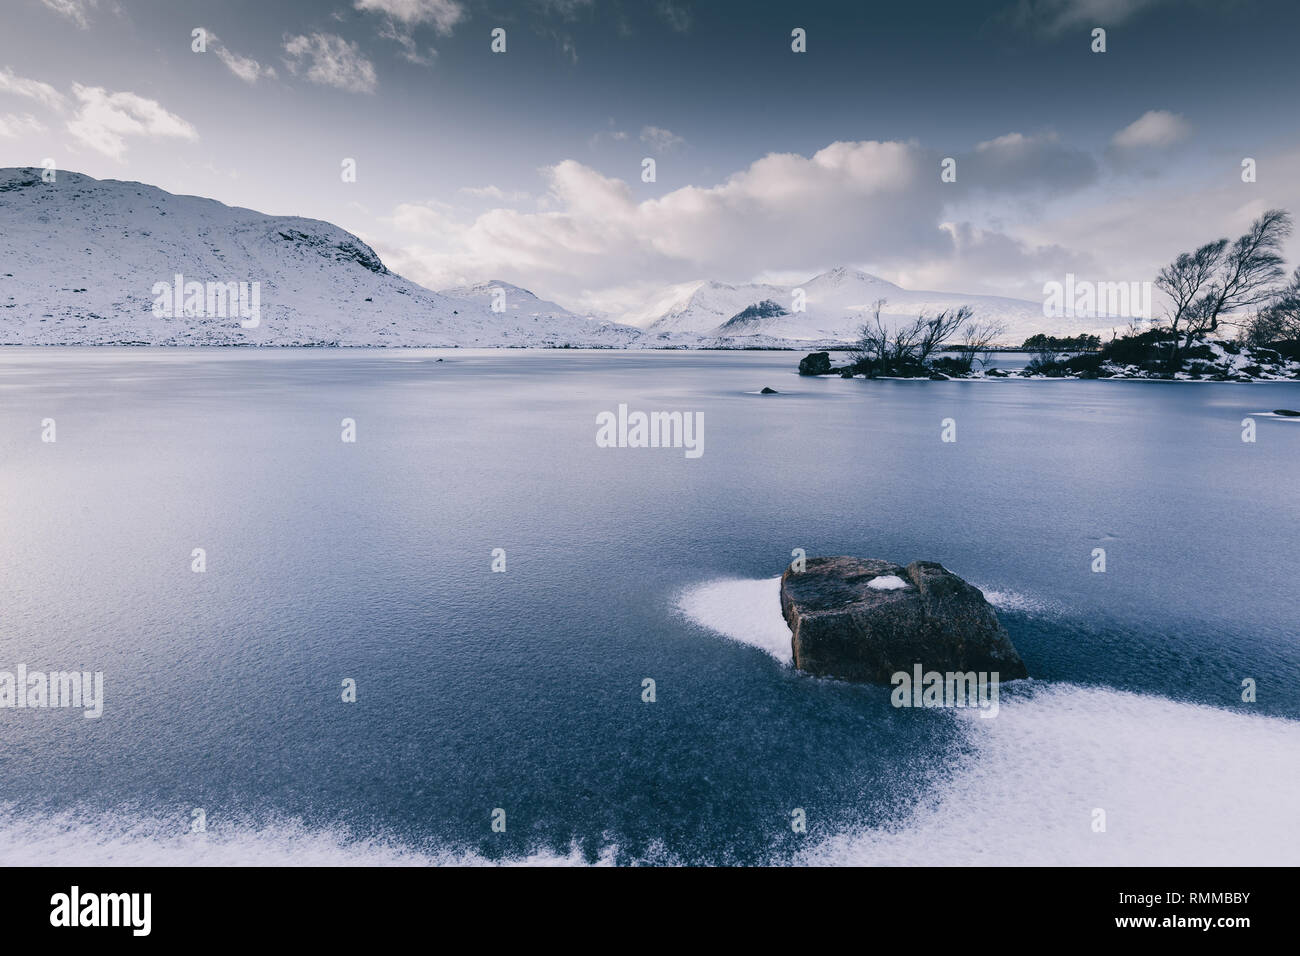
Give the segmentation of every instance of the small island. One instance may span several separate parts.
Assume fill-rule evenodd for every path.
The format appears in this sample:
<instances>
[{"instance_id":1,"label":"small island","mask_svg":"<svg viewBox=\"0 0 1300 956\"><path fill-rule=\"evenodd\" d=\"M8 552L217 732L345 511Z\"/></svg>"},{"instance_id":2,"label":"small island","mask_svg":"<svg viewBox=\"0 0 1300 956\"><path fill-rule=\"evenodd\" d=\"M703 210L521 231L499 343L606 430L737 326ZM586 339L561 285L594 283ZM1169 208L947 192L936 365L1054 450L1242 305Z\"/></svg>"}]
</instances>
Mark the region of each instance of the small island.
<instances>
[{"instance_id":1,"label":"small island","mask_svg":"<svg viewBox=\"0 0 1300 956\"><path fill-rule=\"evenodd\" d=\"M883 298L871 304L871 320L861 327L858 341L847 351L849 362L833 365L829 351L810 352L799 363L800 375L941 380L986 378L1162 380L1236 382L1300 380L1300 266L1287 278L1283 269L1282 244L1292 230L1292 217L1283 209L1265 211L1237 240L1219 239L1182 254L1161 270L1154 284L1170 303L1162 320L1145 329L1136 321L1104 343L1097 334L1062 337L1039 333L1026 339L1020 348L1033 356L1025 367L1014 372L988 367L987 357L1005 328L978 319L970 305L917 316L911 323L889 328L882 318Z\"/></svg>"}]
</instances>

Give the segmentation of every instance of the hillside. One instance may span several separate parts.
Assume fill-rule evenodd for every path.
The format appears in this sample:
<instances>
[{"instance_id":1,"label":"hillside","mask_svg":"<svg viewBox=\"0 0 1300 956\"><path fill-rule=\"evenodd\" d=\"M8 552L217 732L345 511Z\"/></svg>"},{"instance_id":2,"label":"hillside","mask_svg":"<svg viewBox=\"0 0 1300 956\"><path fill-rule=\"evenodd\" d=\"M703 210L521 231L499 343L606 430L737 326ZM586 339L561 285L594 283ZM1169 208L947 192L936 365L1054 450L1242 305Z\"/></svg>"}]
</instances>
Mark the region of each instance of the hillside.
<instances>
[{"instance_id":1,"label":"hillside","mask_svg":"<svg viewBox=\"0 0 1300 956\"><path fill-rule=\"evenodd\" d=\"M0 344L306 345L477 346L623 345L637 338L638 332L577 316L513 286L507 287L505 312L492 312L488 295L469 290L435 293L389 271L368 245L333 224L304 218L271 216L198 197L176 195L141 183L101 180L61 170L55 183L43 183L37 169L0 169ZM178 273L185 283L247 283L247 305L258 304L258 327L245 328L238 314L155 315L156 283L173 284Z\"/></svg>"}]
</instances>

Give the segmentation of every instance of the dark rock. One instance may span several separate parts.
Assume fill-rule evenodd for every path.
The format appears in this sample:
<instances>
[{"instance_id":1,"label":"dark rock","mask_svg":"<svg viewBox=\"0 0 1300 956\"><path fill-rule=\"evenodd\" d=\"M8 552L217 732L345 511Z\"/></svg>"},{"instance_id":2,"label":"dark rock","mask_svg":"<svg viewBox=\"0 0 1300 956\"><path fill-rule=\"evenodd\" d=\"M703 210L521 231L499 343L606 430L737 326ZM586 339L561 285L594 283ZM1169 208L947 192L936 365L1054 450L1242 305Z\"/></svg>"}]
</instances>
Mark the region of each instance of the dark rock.
<instances>
[{"instance_id":1,"label":"dark rock","mask_svg":"<svg viewBox=\"0 0 1300 956\"><path fill-rule=\"evenodd\" d=\"M986 369L984 373L986 377L997 377L1002 378L1009 377L1009 373L1003 370L995 368Z\"/></svg>"},{"instance_id":2,"label":"dark rock","mask_svg":"<svg viewBox=\"0 0 1300 956\"><path fill-rule=\"evenodd\" d=\"M1027 677L1026 667L981 591L936 563L918 560L905 568L883 560L842 556L808 559L804 571L786 570L781 579L781 610L790 627L795 667L814 675L885 684L899 671L910 672L918 662L927 671L995 671L1000 681Z\"/></svg>"},{"instance_id":3,"label":"dark rock","mask_svg":"<svg viewBox=\"0 0 1300 956\"><path fill-rule=\"evenodd\" d=\"M1273 413L1277 415L1288 417L1300 417L1300 411L1288 409L1275 409Z\"/></svg>"},{"instance_id":4,"label":"dark rock","mask_svg":"<svg viewBox=\"0 0 1300 956\"><path fill-rule=\"evenodd\" d=\"M927 378L932 381L946 381L951 380L949 376L937 371L932 371Z\"/></svg>"},{"instance_id":5,"label":"dark rock","mask_svg":"<svg viewBox=\"0 0 1300 956\"><path fill-rule=\"evenodd\" d=\"M815 375L828 374L832 371L829 353L828 351L810 353L799 362L799 375Z\"/></svg>"},{"instance_id":6,"label":"dark rock","mask_svg":"<svg viewBox=\"0 0 1300 956\"><path fill-rule=\"evenodd\" d=\"M764 387L760 392L760 394L779 394L778 391L769 387Z\"/></svg>"},{"instance_id":7,"label":"dark rock","mask_svg":"<svg viewBox=\"0 0 1300 956\"><path fill-rule=\"evenodd\" d=\"M790 314L785 308L775 301L769 299L749 306L730 318L720 328L719 332L734 334L742 332L751 326L761 326L761 320Z\"/></svg>"},{"instance_id":8,"label":"dark rock","mask_svg":"<svg viewBox=\"0 0 1300 956\"><path fill-rule=\"evenodd\" d=\"M854 377L854 372L852 367L845 367L838 370L839 374L841 378L850 379Z\"/></svg>"}]
</instances>

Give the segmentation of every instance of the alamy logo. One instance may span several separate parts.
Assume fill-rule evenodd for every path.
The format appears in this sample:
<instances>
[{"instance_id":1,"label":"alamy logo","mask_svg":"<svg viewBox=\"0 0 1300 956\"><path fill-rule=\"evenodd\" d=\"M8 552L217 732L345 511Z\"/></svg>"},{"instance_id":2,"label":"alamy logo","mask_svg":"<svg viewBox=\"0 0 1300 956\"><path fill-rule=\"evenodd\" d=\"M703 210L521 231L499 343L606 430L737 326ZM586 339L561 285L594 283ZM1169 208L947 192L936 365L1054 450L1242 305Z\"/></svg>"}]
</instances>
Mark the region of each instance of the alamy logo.
<instances>
[{"instance_id":1,"label":"alamy logo","mask_svg":"<svg viewBox=\"0 0 1300 956\"><path fill-rule=\"evenodd\" d=\"M223 282L185 281L182 274L176 274L172 283L162 281L154 284L151 291L154 297L153 316L160 318L198 317L221 318L239 318L241 327L248 329L257 328L260 324L260 282L235 281Z\"/></svg>"},{"instance_id":2,"label":"alamy logo","mask_svg":"<svg viewBox=\"0 0 1300 956\"><path fill-rule=\"evenodd\" d=\"M702 412L660 411L647 412L635 411L629 413L627 404L619 404L617 413L605 410L596 415L597 432L596 445L602 448L683 448L688 459L701 457L704 449Z\"/></svg>"},{"instance_id":3,"label":"alamy logo","mask_svg":"<svg viewBox=\"0 0 1300 956\"><path fill-rule=\"evenodd\" d=\"M83 708L85 719L95 719L103 715L103 672L28 671L26 664L19 663L15 672L0 671L0 708L32 709L47 708Z\"/></svg>"},{"instance_id":4,"label":"alamy logo","mask_svg":"<svg viewBox=\"0 0 1300 956\"><path fill-rule=\"evenodd\" d=\"M891 693L891 702L894 707L978 707L982 718L996 717L999 711L999 674L995 672L923 672L922 664L916 663L911 674L902 670L891 675L891 683L896 687Z\"/></svg>"},{"instance_id":5,"label":"alamy logo","mask_svg":"<svg viewBox=\"0 0 1300 956\"><path fill-rule=\"evenodd\" d=\"M51 898L50 924L55 927L130 927L136 937L148 936L151 931L151 893L81 893L78 886L73 885L68 893L56 893Z\"/></svg>"},{"instance_id":6,"label":"alamy logo","mask_svg":"<svg viewBox=\"0 0 1300 956\"><path fill-rule=\"evenodd\" d=\"M1095 282L1077 279L1073 273L1067 273L1064 283L1053 281L1046 282L1043 287L1043 315L1047 318L1078 317L1083 318L1116 317L1151 318L1152 283L1148 281L1118 282Z\"/></svg>"}]
</instances>

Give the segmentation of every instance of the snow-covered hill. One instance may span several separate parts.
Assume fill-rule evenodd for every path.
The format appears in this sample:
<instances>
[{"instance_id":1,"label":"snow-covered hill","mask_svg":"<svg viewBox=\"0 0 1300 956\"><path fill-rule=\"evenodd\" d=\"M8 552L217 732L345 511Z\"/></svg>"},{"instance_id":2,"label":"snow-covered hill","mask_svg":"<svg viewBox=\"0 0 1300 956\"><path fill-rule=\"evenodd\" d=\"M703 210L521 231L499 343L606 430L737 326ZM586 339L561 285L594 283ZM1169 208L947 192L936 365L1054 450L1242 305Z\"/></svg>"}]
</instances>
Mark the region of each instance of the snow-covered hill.
<instances>
[{"instance_id":1,"label":"snow-covered hill","mask_svg":"<svg viewBox=\"0 0 1300 956\"><path fill-rule=\"evenodd\" d=\"M718 282L698 282L669 288L654 300L657 311L644 310L618 317L625 323L645 326L649 339L663 341L665 337L741 345L748 339L805 343L848 342L856 339L876 300L885 299L882 317L888 326L913 319L918 315L970 304L978 320L999 322L1007 328L998 341L1016 345L1034 333L1071 334L1109 329L1109 320L1090 318L1044 318L1042 303L1004 297L909 290L861 271L839 268L818 275L796 287L761 284L730 285ZM796 311L796 289L803 291L804 311Z\"/></svg>"},{"instance_id":2,"label":"snow-covered hill","mask_svg":"<svg viewBox=\"0 0 1300 956\"><path fill-rule=\"evenodd\" d=\"M390 272L371 248L355 236L327 222L294 217L276 217L198 197L174 195L154 187L60 171L54 183L44 183L35 168L0 169L0 344L317 345L470 346L625 345L639 337L637 331L577 316L522 289L494 282L505 290L504 311L493 312L490 292L473 289L436 293ZM204 285L192 314L172 309L173 295L158 290L176 285L175 276ZM205 293L232 283L246 292L244 313Z\"/></svg>"},{"instance_id":3,"label":"snow-covered hill","mask_svg":"<svg viewBox=\"0 0 1300 956\"><path fill-rule=\"evenodd\" d=\"M745 308L768 299L789 303L788 290L776 285L756 284L732 285L714 281L697 281L668 287L650 299L644 307L617 317L621 323L647 328L655 334L672 333L705 334L719 327Z\"/></svg>"},{"instance_id":4,"label":"snow-covered hill","mask_svg":"<svg viewBox=\"0 0 1300 956\"><path fill-rule=\"evenodd\" d=\"M0 344L64 344L607 347L823 347L854 342L876 299L887 300L882 314L889 325L967 303L978 317L1006 325L1001 342L1016 344L1033 333L1072 334L1110 328L1104 319L1044 319L1041 303L1001 297L912 291L859 271L839 267L796 286L698 281L669 287L614 322L579 315L507 282L493 281L436 292L393 274L365 242L333 224L304 218L271 216L198 197L174 195L152 186L59 171L55 183L44 183L37 168L0 169ZM236 304L242 291L244 310L228 308L227 291Z\"/></svg>"},{"instance_id":5,"label":"snow-covered hill","mask_svg":"<svg viewBox=\"0 0 1300 956\"><path fill-rule=\"evenodd\" d=\"M531 332L533 338L550 341L556 344L567 342L596 346L619 347L627 346L640 338L640 331L625 325L600 321L576 314L553 302L541 299L530 291L500 280L491 280L476 285L440 290L438 294L464 304L463 309L491 312L494 301L500 301L504 325L511 330L521 330L523 334ZM519 331L511 331L518 337Z\"/></svg>"}]
</instances>

